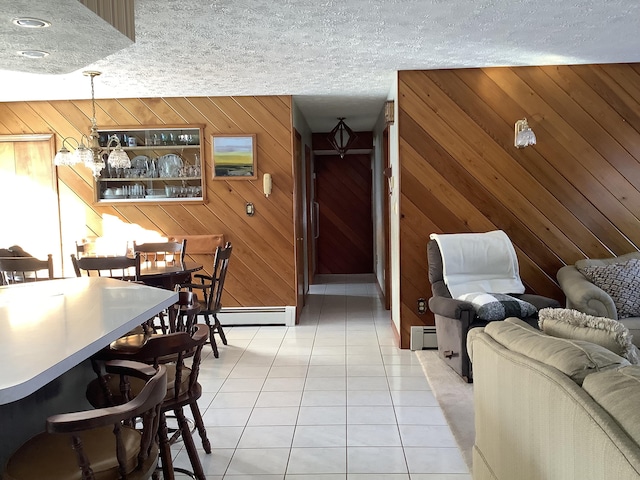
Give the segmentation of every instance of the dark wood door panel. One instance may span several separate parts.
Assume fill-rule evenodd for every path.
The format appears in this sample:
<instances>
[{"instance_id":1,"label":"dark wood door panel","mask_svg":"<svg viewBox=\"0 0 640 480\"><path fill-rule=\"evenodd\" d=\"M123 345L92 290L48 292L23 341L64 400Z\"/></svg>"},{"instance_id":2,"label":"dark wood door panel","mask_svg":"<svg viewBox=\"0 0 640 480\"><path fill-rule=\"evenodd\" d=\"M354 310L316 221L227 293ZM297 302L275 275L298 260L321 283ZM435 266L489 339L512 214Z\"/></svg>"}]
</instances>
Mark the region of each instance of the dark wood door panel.
<instances>
[{"instance_id":1,"label":"dark wood door panel","mask_svg":"<svg viewBox=\"0 0 640 480\"><path fill-rule=\"evenodd\" d=\"M317 156L315 160L317 199L319 206L319 237L317 241L318 259L317 273L326 274L342 274L371 273L373 269L373 233L371 205L372 176L370 155L346 155L343 160L338 156Z\"/></svg>"}]
</instances>

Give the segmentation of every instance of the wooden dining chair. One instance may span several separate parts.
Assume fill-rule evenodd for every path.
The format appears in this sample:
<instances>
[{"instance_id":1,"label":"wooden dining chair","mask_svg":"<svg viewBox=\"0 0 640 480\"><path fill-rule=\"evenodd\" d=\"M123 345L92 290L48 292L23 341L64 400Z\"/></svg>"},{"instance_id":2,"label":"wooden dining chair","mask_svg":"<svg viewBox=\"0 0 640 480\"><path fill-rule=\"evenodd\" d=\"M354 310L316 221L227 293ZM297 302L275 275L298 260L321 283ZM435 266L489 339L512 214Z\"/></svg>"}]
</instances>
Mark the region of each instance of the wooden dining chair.
<instances>
[{"instance_id":1,"label":"wooden dining chair","mask_svg":"<svg viewBox=\"0 0 640 480\"><path fill-rule=\"evenodd\" d=\"M184 413L184 407L189 406L196 427L206 453L211 453L211 447L197 402L202 394L202 388L198 380L202 350L208 336L208 327L203 324L196 324L188 331L154 335L139 349L135 351L118 350L110 347L102 350L92 358L94 368L99 375L97 379L91 382L87 390L87 398L94 407L102 407L110 405L117 405L131 397L135 399L142 384L134 379L130 383L130 388L120 389L119 379L111 375L101 375L99 363L116 359L125 359L147 363L156 367L163 365L167 368L169 381L166 393L161 409L164 413L173 412L178 422L178 430L175 434L181 436L193 469L193 473L198 480L206 480L188 421ZM168 444L166 430L159 432L161 444L166 446L160 453L163 465L172 465L171 454ZM174 467L175 472L181 470Z\"/></svg>"},{"instance_id":2,"label":"wooden dining chair","mask_svg":"<svg viewBox=\"0 0 640 480\"><path fill-rule=\"evenodd\" d=\"M164 366L153 366L143 363L119 360L105 363L105 370L120 382L138 381L140 386L135 398L116 406L50 416L46 421L46 431L34 436L16 450L8 459L2 478L6 480L67 480L71 479L140 480L158 477L156 472L161 444L157 432L165 428L164 415L161 409L167 390L167 372ZM142 419L136 424L133 419Z\"/></svg>"},{"instance_id":3,"label":"wooden dining chair","mask_svg":"<svg viewBox=\"0 0 640 480\"><path fill-rule=\"evenodd\" d=\"M132 257L124 256L96 256L77 258L74 254L70 254L75 272L78 277L85 276L105 276L125 280L140 281L140 256L137 254Z\"/></svg>"},{"instance_id":4,"label":"wooden dining chair","mask_svg":"<svg viewBox=\"0 0 640 480\"><path fill-rule=\"evenodd\" d=\"M8 285L43 280L49 280L54 278L52 254L48 254L47 260L41 260L34 257L0 257L0 285Z\"/></svg>"},{"instance_id":5,"label":"wooden dining chair","mask_svg":"<svg viewBox=\"0 0 640 480\"><path fill-rule=\"evenodd\" d=\"M134 252L139 252L141 259L141 263L148 263L154 266L161 262L167 265L172 265L184 263L187 240L183 239L182 241L153 242L138 244L134 241Z\"/></svg>"},{"instance_id":6,"label":"wooden dining chair","mask_svg":"<svg viewBox=\"0 0 640 480\"><path fill-rule=\"evenodd\" d=\"M227 346L227 340L217 315L222 310L222 297L229 261L232 251L232 246L230 242L227 242L224 247L217 247L214 257L214 261L212 275L198 274L193 274L194 283L182 284L178 286L179 289L194 292L200 292L203 298L200 302L202 306L199 315L204 316L206 324L209 326L210 331L209 338L214 355L218 359L219 353L215 339L214 334L218 334L223 344Z\"/></svg>"}]
</instances>

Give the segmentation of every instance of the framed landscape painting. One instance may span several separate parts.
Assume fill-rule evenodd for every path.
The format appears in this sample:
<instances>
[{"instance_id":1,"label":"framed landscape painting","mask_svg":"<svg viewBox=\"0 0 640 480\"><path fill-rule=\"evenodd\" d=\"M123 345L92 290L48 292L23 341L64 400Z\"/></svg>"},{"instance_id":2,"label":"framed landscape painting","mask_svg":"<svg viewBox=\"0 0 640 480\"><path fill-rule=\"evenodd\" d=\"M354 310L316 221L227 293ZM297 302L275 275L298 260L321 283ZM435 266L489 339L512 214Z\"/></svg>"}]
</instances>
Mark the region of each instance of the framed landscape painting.
<instances>
[{"instance_id":1,"label":"framed landscape painting","mask_svg":"<svg viewBox=\"0 0 640 480\"><path fill-rule=\"evenodd\" d=\"M213 179L223 180L251 180L257 178L256 145L256 134L241 134L239 135L212 135L213 165Z\"/></svg>"}]
</instances>

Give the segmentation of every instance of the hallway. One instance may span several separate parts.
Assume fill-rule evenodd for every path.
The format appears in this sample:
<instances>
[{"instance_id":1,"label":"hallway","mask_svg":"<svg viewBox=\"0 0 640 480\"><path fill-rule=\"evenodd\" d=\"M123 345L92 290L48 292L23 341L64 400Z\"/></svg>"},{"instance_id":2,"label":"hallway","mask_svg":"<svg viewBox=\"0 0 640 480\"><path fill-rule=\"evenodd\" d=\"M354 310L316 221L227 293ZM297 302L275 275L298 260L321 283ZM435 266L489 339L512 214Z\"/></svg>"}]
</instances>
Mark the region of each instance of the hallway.
<instances>
[{"instance_id":1,"label":"hallway","mask_svg":"<svg viewBox=\"0 0 640 480\"><path fill-rule=\"evenodd\" d=\"M245 327L226 328L229 346L221 346L219 359L214 358L208 345L200 374L204 393L199 403L213 448L211 456L201 451L201 458L208 480L471 480L470 475L414 352L396 348L389 315L379 299L373 275L320 275L321 284L313 285L299 326ZM174 448L177 466L189 468L188 458L179 443Z\"/></svg>"}]
</instances>

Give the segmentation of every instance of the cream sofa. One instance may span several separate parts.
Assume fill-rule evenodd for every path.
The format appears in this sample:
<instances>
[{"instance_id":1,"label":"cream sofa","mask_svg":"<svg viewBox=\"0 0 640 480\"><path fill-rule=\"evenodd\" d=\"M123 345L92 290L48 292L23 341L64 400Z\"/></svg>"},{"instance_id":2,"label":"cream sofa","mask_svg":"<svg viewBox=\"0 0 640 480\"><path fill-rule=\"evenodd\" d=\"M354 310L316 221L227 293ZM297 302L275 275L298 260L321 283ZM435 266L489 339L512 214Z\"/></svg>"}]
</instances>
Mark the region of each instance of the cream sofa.
<instances>
[{"instance_id":1,"label":"cream sofa","mask_svg":"<svg viewBox=\"0 0 640 480\"><path fill-rule=\"evenodd\" d=\"M608 266L634 259L640 259L640 252L633 252L616 257L600 259L583 259L578 261L573 265L567 265L559 269L557 273L557 280L566 297L566 307L580 311L590 315L610 318L618 320L626 326L634 337L634 343L640 347L640 316L632 316L620 319L613 299L607 292L591 282L580 272L580 268L591 266Z\"/></svg>"},{"instance_id":2,"label":"cream sofa","mask_svg":"<svg viewBox=\"0 0 640 480\"><path fill-rule=\"evenodd\" d=\"M630 365L628 361L603 347L589 342L551 337L517 319L511 318L503 322L493 322L482 328L472 329L468 335L468 350L473 363L474 374L475 440L473 451L473 480L617 480L640 479L640 366Z\"/></svg>"}]
</instances>

